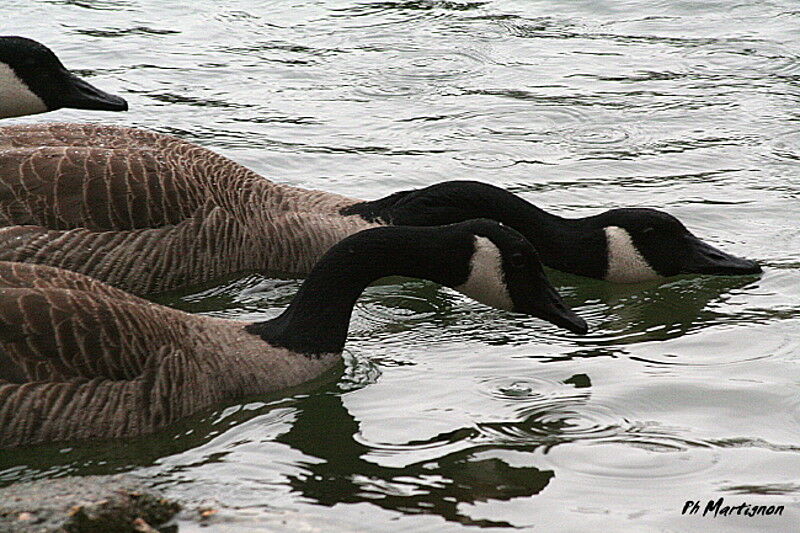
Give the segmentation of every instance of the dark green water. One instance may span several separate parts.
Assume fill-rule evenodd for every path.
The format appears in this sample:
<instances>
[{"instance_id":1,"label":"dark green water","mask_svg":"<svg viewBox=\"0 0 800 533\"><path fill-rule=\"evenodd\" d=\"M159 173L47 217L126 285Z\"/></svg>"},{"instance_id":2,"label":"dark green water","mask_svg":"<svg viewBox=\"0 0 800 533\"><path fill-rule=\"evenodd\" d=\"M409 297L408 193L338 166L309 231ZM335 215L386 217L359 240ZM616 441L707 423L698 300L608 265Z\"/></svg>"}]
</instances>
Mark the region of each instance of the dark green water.
<instances>
[{"instance_id":1,"label":"dark green water","mask_svg":"<svg viewBox=\"0 0 800 533\"><path fill-rule=\"evenodd\" d=\"M800 104L800 6L795 0L621 1L191 2L144 0L7 0L0 5L0 34L21 34L41 40L98 86L125 96L132 106L126 115L63 111L23 121L91 121L148 127L213 148L277 181L367 198L450 179L478 179L506 187L549 211L577 217L620 206L657 206L679 217L692 231L730 252L760 260L766 269L760 278L687 277L640 285L616 286L558 273L551 277L573 307L591 322L592 334L581 338L555 330L540 321L486 309L449 290L423 282L396 280L371 288L356 307L344 369L289 395L257 398L197 417L158 435L131 441L15 451L0 455L0 483L62 475L130 471L150 479L176 498L218 506L221 523L208 529L450 531L468 526L563 531L794 531L800 518ZM249 277L163 300L188 311L243 318L274 316L288 303L298 282ZM720 498L731 504L785 505L783 517L681 517L684 501Z\"/></svg>"}]
</instances>

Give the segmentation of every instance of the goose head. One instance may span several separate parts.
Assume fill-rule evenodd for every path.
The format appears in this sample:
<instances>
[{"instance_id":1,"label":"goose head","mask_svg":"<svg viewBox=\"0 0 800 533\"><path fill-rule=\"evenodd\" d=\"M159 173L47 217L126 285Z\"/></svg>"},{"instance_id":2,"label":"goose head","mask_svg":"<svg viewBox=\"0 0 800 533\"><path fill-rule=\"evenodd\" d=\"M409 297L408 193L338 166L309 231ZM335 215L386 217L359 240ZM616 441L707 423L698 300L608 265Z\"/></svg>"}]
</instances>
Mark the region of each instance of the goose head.
<instances>
[{"instance_id":1,"label":"goose head","mask_svg":"<svg viewBox=\"0 0 800 533\"><path fill-rule=\"evenodd\" d=\"M588 329L586 322L565 306L560 296L546 278L540 258L533 245L521 234L512 228L489 220L475 220L463 223L459 229L464 232L463 245L470 259L459 264L443 265L456 277L444 283L475 300L489 306L514 312L535 316L575 333L584 334Z\"/></svg>"},{"instance_id":2,"label":"goose head","mask_svg":"<svg viewBox=\"0 0 800 533\"><path fill-rule=\"evenodd\" d=\"M127 102L122 98L102 91L68 71L52 51L42 44L28 38L13 36L0 36L0 118L35 114L65 108L96 110L123 111L128 109Z\"/></svg>"},{"instance_id":3,"label":"goose head","mask_svg":"<svg viewBox=\"0 0 800 533\"><path fill-rule=\"evenodd\" d=\"M612 209L590 219L604 230L607 264L604 279L614 282L637 282L683 274L744 275L757 274L762 271L757 262L732 255L720 250L697 237L672 215L655 209L639 208Z\"/></svg>"}]
</instances>

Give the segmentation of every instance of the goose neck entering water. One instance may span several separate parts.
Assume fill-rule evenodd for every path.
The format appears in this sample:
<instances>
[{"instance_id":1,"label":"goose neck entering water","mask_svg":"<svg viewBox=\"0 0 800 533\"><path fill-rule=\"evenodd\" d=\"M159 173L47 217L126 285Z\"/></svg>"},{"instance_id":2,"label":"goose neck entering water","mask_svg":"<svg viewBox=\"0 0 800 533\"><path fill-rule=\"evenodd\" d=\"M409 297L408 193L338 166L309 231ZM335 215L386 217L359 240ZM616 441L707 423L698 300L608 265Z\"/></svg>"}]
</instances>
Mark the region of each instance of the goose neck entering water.
<instances>
[{"instance_id":1,"label":"goose neck entering water","mask_svg":"<svg viewBox=\"0 0 800 533\"><path fill-rule=\"evenodd\" d=\"M369 284L383 277L394 275L426 279L448 287L464 289L465 294L484 304L537 316L578 333L586 333L586 323L565 306L555 290L547 281L536 253L530 243L514 230L489 220L472 220L457 224L429 227L387 226L368 229L346 238L327 251L310 274L287 309L277 318L247 326L247 331L259 336L269 344L309 355L340 352L343 348L353 307L358 297Z\"/></svg>"}]
</instances>

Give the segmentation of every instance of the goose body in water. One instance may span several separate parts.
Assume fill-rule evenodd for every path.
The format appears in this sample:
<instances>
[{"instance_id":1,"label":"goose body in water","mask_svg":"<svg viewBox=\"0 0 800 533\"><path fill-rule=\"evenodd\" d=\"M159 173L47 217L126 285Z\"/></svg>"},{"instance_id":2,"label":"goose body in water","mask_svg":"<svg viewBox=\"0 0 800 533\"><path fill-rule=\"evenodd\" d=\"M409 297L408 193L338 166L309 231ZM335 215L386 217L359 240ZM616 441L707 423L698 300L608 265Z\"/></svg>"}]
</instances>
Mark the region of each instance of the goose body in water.
<instances>
[{"instance_id":1,"label":"goose body in water","mask_svg":"<svg viewBox=\"0 0 800 533\"><path fill-rule=\"evenodd\" d=\"M50 49L38 42L28 38L13 36L0 36L0 118L4 118L34 114L65 108L96 110L123 111L129 109L126 101L120 97L104 92L68 71L57 57Z\"/></svg>"},{"instance_id":2,"label":"goose body in water","mask_svg":"<svg viewBox=\"0 0 800 533\"><path fill-rule=\"evenodd\" d=\"M261 270L304 276L328 248L350 234L376 225L440 225L481 217L497 220L518 230L537 247L545 264L558 270L613 282L637 282L686 273L732 275L760 273L758 263L732 256L702 241L670 214L651 209L617 209L586 218L567 219L543 211L520 197L492 185L467 181L446 182L368 202L274 183L213 151L173 137L138 129L82 124L39 124L0 127L0 226L0 259L51 265L87 274L140 296L176 289L237 273Z\"/></svg>"},{"instance_id":3,"label":"goose body in water","mask_svg":"<svg viewBox=\"0 0 800 533\"><path fill-rule=\"evenodd\" d=\"M586 323L565 306L558 294L547 281L533 246L515 230L490 220L474 220L446 226L372 228L347 237L327 251L309 275L286 310L275 319L254 323L192 315L148 302L83 275L46 266L0 261L0 448L73 439L123 437L149 433L186 416L224 401L295 386L318 376L338 361L346 338L352 307L367 284L387 275L401 275L427 279L454 288L479 301L495 307L536 316L577 333L586 333Z\"/></svg>"}]
</instances>

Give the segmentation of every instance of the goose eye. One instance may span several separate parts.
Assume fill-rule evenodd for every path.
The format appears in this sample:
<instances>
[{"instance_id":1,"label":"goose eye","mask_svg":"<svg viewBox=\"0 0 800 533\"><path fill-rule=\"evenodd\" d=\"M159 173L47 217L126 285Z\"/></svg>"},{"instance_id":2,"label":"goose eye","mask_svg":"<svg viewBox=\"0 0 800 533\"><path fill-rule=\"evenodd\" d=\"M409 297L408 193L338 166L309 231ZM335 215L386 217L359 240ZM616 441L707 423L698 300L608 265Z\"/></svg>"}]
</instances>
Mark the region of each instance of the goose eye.
<instances>
[{"instance_id":1,"label":"goose eye","mask_svg":"<svg viewBox=\"0 0 800 533\"><path fill-rule=\"evenodd\" d=\"M517 268L521 268L525 266L525 258L523 254L518 252L519 253L514 253L510 256L509 260L512 267Z\"/></svg>"},{"instance_id":2,"label":"goose eye","mask_svg":"<svg viewBox=\"0 0 800 533\"><path fill-rule=\"evenodd\" d=\"M656 230L652 227L647 227L642 230L642 234L644 235L648 235L654 232Z\"/></svg>"}]
</instances>

